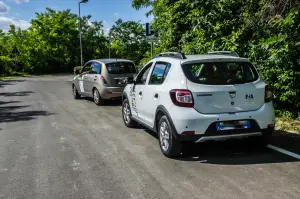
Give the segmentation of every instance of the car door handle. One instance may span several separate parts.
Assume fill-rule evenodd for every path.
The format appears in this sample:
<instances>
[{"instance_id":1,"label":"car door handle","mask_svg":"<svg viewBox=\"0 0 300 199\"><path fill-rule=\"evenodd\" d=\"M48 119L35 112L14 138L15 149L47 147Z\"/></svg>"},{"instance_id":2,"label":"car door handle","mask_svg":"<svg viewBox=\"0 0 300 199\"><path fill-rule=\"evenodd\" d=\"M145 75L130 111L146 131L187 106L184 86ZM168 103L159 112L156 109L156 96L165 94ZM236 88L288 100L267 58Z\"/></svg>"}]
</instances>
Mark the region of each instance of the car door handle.
<instances>
[{"instance_id":1,"label":"car door handle","mask_svg":"<svg viewBox=\"0 0 300 199\"><path fill-rule=\"evenodd\" d=\"M157 92L154 96L154 98L156 98L157 99L159 95L158 94Z\"/></svg>"}]
</instances>

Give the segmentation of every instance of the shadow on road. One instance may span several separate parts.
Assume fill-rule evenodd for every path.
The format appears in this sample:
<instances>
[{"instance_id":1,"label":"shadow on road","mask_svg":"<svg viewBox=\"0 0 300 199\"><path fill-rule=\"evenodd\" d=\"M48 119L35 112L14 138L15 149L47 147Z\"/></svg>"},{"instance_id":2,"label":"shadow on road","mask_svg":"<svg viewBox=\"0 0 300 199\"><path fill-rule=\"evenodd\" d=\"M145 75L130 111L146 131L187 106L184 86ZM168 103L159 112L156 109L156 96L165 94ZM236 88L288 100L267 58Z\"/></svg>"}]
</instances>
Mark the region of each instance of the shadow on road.
<instances>
[{"instance_id":1,"label":"shadow on road","mask_svg":"<svg viewBox=\"0 0 300 199\"><path fill-rule=\"evenodd\" d=\"M299 161L293 158L279 153L267 148L262 148L254 145L254 142L248 139L243 140L230 140L222 142L208 142L199 144L187 143L183 143L183 148L182 152L179 157L173 158L178 161L191 161L198 162L204 164L236 165L259 164L277 163L286 162L294 162ZM157 134L149 130L139 127L156 139L158 139ZM157 144L158 148L160 146Z\"/></svg>"},{"instance_id":2,"label":"shadow on road","mask_svg":"<svg viewBox=\"0 0 300 199\"><path fill-rule=\"evenodd\" d=\"M261 164L279 163L286 162L294 162L298 160L288 156L279 153L267 148L262 148L252 144L254 143L247 140L233 140L222 142L215 142L187 145L185 145L182 153L180 157L176 158L176 160L183 161L196 161L200 163L207 164L233 165Z\"/></svg>"},{"instance_id":3,"label":"shadow on road","mask_svg":"<svg viewBox=\"0 0 300 199\"><path fill-rule=\"evenodd\" d=\"M8 97L17 96L28 96L30 94L35 93L31 91L21 91L19 92L4 92L0 93L0 96Z\"/></svg>"},{"instance_id":4,"label":"shadow on road","mask_svg":"<svg viewBox=\"0 0 300 199\"><path fill-rule=\"evenodd\" d=\"M10 106L0 107L0 111L2 112L5 111L9 111L13 110L18 109L29 107L28 105L24 106Z\"/></svg>"},{"instance_id":5,"label":"shadow on road","mask_svg":"<svg viewBox=\"0 0 300 199\"><path fill-rule=\"evenodd\" d=\"M0 84L0 88L8 85L14 85L8 82L1 81Z\"/></svg>"},{"instance_id":6,"label":"shadow on road","mask_svg":"<svg viewBox=\"0 0 300 199\"><path fill-rule=\"evenodd\" d=\"M0 115L0 123L16 122L19 121L27 121L35 119L38 116L48 116L53 114L46 111L23 111L21 112L1 112Z\"/></svg>"},{"instance_id":7,"label":"shadow on road","mask_svg":"<svg viewBox=\"0 0 300 199\"><path fill-rule=\"evenodd\" d=\"M122 101L121 99L119 100L105 100L103 107L104 106L120 106L122 105ZM86 97L82 97L79 99L89 101L93 103L94 103L93 98Z\"/></svg>"},{"instance_id":8,"label":"shadow on road","mask_svg":"<svg viewBox=\"0 0 300 199\"><path fill-rule=\"evenodd\" d=\"M24 106L8 106L0 107L0 123L6 123L22 121L27 121L35 119L39 116L46 116L53 115L53 113L50 113L46 111L31 111L33 110L25 111L21 111L18 109L22 109L30 107L27 105Z\"/></svg>"},{"instance_id":9,"label":"shadow on road","mask_svg":"<svg viewBox=\"0 0 300 199\"><path fill-rule=\"evenodd\" d=\"M0 88L8 85L13 85L14 82L23 82L26 80L3 80L5 81L0 81Z\"/></svg>"},{"instance_id":10,"label":"shadow on road","mask_svg":"<svg viewBox=\"0 0 300 199\"><path fill-rule=\"evenodd\" d=\"M284 131L275 131L273 134L272 140L272 144L278 147L280 147L292 152L299 154L300 154L300 134L292 133Z\"/></svg>"},{"instance_id":11,"label":"shadow on road","mask_svg":"<svg viewBox=\"0 0 300 199\"><path fill-rule=\"evenodd\" d=\"M20 101L0 101L0 105L3 105L15 103L20 103Z\"/></svg>"}]
</instances>

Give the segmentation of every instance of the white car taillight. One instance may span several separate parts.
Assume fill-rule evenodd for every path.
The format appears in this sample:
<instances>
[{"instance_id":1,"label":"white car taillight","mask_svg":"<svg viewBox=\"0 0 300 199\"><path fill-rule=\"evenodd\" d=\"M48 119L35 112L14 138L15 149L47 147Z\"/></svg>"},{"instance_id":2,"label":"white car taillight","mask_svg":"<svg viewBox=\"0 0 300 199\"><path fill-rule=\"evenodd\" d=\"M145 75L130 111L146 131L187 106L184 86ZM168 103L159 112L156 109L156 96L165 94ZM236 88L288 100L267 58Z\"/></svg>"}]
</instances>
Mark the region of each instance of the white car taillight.
<instances>
[{"instance_id":1,"label":"white car taillight","mask_svg":"<svg viewBox=\"0 0 300 199\"><path fill-rule=\"evenodd\" d=\"M193 96L192 98L192 93L188 90L176 89L174 89L170 91L170 95L171 99L174 104L174 105L182 107L193 107L194 105Z\"/></svg>"}]
</instances>

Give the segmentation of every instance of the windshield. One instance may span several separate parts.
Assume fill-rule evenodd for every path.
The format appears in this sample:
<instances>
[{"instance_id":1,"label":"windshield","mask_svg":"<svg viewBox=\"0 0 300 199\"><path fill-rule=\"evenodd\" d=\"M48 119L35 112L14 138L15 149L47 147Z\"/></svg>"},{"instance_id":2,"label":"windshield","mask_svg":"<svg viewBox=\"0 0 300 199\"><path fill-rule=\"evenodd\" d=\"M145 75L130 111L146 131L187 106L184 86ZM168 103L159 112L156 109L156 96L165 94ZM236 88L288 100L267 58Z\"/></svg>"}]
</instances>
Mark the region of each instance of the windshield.
<instances>
[{"instance_id":1,"label":"windshield","mask_svg":"<svg viewBox=\"0 0 300 199\"><path fill-rule=\"evenodd\" d=\"M109 74L121 74L132 73L136 73L136 70L134 64L131 62L115 62L117 63L112 63L106 64L107 69Z\"/></svg>"},{"instance_id":2,"label":"windshield","mask_svg":"<svg viewBox=\"0 0 300 199\"><path fill-rule=\"evenodd\" d=\"M207 63L203 63L183 64L182 67L184 73L189 80L195 83L204 84L216 85L239 84L247 83L252 82L258 79L258 75L251 63L245 62L211 62Z\"/></svg>"}]
</instances>

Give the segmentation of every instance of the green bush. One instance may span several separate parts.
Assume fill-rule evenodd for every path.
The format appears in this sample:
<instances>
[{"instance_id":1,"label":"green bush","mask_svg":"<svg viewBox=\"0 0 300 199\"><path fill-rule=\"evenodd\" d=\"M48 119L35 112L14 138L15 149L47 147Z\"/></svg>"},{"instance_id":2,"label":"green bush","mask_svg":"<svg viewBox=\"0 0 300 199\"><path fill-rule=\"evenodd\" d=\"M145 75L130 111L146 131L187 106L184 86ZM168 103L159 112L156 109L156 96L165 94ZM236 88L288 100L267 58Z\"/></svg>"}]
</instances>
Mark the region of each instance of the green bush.
<instances>
[{"instance_id":1,"label":"green bush","mask_svg":"<svg viewBox=\"0 0 300 199\"><path fill-rule=\"evenodd\" d=\"M74 71L73 69L74 75L76 75L76 71L80 72L79 71L84 67L82 66L78 66L74 67Z\"/></svg>"},{"instance_id":2,"label":"green bush","mask_svg":"<svg viewBox=\"0 0 300 199\"><path fill-rule=\"evenodd\" d=\"M6 56L0 56L0 74L9 75L11 74L13 70L12 69L13 63L12 59Z\"/></svg>"}]
</instances>

